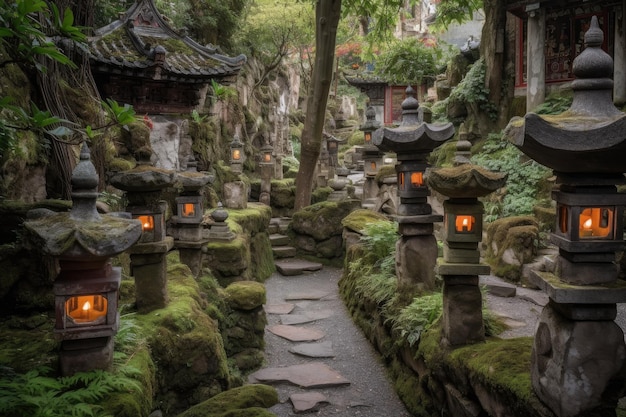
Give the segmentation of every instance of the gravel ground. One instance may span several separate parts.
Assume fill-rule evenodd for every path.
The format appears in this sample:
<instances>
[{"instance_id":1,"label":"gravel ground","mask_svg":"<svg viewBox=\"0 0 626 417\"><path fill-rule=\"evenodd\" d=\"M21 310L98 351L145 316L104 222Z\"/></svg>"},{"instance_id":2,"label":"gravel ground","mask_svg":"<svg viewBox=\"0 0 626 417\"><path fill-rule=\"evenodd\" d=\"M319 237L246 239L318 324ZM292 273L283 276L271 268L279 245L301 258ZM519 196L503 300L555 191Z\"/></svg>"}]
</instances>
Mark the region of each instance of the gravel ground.
<instances>
[{"instance_id":1,"label":"gravel ground","mask_svg":"<svg viewBox=\"0 0 626 417\"><path fill-rule=\"evenodd\" d=\"M281 367L310 362L322 362L334 369L351 382L349 386L309 390L323 393L328 398L329 404L323 405L316 411L306 414L318 416L357 417L409 417L409 414L395 392L377 353L351 319L346 308L338 295L337 283L341 275L341 269L325 267L320 271L299 276L285 277L276 273L266 282L267 304L281 304L291 294L315 290L328 292L328 296L316 301L287 301L296 304L293 314L318 310L333 310L333 317L298 326L321 329L327 334L321 341L332 341L335 358L306 358L287 351L294 343L273 334L266 330L265 334L267 367ZM279 417L296 416L289 398L290 394L308 391L287 383L276 385L281 403L269 409ZM268 314L268 326L281 323L278 315Z\"/></svg>"}]
</instances>

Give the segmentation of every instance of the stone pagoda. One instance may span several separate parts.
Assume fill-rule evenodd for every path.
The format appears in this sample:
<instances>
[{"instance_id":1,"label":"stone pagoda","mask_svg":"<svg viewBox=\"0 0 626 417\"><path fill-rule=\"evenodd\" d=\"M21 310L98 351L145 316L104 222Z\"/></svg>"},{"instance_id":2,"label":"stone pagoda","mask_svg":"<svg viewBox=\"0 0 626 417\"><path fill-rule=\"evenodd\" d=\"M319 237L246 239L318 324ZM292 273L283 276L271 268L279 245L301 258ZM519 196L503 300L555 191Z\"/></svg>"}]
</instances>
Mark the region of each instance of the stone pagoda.
<instances>
[{"instance_id":1,"label":"stone pagoda","mask_svg":"<svg viewBox=\"0 0 626 417\"><path fill-rule=\"evenodd\" d=\"M534 271L530 278L549 295L549 303L543 310L535 337L531 361L532 385L538 397L559 417L582 415L614 415L619 392L623 391L626 374L626 349L623 332L616 323L616 303L626 302L626 283L618 279L616 253L624 249L623 222L626 194L617 193L616 185L626 183L626 114L619 111L612 103L613 61L601 48L603 35L595 15L584 37L586 49L573 61L573 72L576 78L572 83L574 98L571 107L561 115L543 116L531 113L511 121L508 128L509 139L530 157L555 171L557 186L552 195L556 203L557 215L555 227L550 237L559 250L553 271Z\"/></svg>"}]
</instances>

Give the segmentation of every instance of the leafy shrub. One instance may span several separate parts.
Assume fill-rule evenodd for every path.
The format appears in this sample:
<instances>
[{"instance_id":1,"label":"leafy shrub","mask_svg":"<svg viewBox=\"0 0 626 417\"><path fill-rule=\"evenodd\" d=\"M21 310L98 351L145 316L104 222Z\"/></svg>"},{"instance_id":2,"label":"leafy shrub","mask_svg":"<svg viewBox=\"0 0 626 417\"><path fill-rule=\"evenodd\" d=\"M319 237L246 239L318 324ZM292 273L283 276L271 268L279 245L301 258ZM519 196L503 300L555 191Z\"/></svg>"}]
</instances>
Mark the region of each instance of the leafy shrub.
<instances>
[{"instance_id":1,"label":"leafy shrub","mask_svg":"<svg viewBox=\"0 0 626 417\"><path fill-rule=\"evenodd\" d=\"M363 231L364 234L361 239L365 246L371 259L374 259L374 265L380 269L384 273L395 274L395 263L396 243L398 239L398 226L396 222L381 221L366 225Z\"/></svg>"},{"instance_id":2,"label":"leafy shrub","mask_svg":"<svg viewBox=\"0 0 626 417\"><path fill-rule=\"evenodd\" d=\"M472 65L463 79L452 91L449 99L465 103L477 105L479 109L487 113L491 120L496 120L498 115L498 110L495 104L489 100L489 89L485 86L486 68L485 58L481 58Z\"/></svg>"},{"instance_id":3,"label":"leafy shrub","mask_svg":"<svg viewBox=\"0 0 626 417\"><path fill-rule=\"evenodd\" d=\"M544 182L551 174L551 170L528 158L511 143L503 139L502 134L490 134L482 147L480 153L472 156L472 162L494 171L498 171L507 174L507 182L504 195L501 199L493 198L485 201L485 221L490 222L498 218L522 215L532 215L533 207L543 202L548 196L542 194Z\"/></svg>"},{"instance_id":4,"label":"leafy shrub","mask_svg":"<svg viewBox=\"0 0 626 417\"><path fill-rule=\"evenodd\" d=\"M395 42L386 50L376 57L375 70L375 74L391 83L399 85L403 85L419 83L426 80L432 80L438 74L438 68L437 61L441 55L441 51L435 47L426 46L423 41L416 38L409 38L404 40Z\"/></svg>"},{"instance_id":5,"label":"leafy shrub","mask_svg":"<svg viewBox=\"0 0 626 417\"><path fill-rule=\"evenodd\" d=\"M95 405L113 392L128 392L133 391L142 392L136 381L126 376L99 370L77 373L73 376L58 378L44 376L50 372L50 368L41 368L30 371L25 374L14 374L10 368L4 368L0 374L0 415L19 417L102 417L106 415L101 406Z\"/></svg>"}]
</instances>

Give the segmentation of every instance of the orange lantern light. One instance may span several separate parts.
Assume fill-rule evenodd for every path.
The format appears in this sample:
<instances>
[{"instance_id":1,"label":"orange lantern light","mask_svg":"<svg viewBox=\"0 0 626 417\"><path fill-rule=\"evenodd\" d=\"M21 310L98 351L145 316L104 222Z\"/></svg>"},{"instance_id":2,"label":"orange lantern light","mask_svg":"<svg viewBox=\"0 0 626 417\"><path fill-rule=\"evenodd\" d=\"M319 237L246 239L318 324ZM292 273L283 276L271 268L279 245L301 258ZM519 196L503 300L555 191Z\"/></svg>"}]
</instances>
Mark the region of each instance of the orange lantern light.
<instances>
[{"instance_id":1,"label":"orange lantern light","mask_svg":"<svg viewBox=\"0 0 626 417\"><path fill-rule=\"evenodd\" d=\"M455 221L455 229L457 233L471 233L473 232L476 220L474 216L468 215L457 215Z\"/></svg>"},{"instance_id":2,"label":"orange lantern light","mask_svg":"<svg viewBox=\"0 0 626 417\"><path fill-rule=\"evenodd\" d=\"M195 215L195 204L191 203L184 203L182 206L182 213L181 213L183 217L194 217Z\"/></svg>"},{"instance_id":3,"label":"orange lantern light","mask_svg":"<svg viewBox=\"0 0 626 417\"><path fill-rule=\"evenodd\" d=\"M81 295L70 297L66 302L66 314L75 324L94 324L105 321L107 313L107 299L101 295Z\"/></svg>"},{"instance_id":4,"label":"orange lantern light","mask_svg":"<svg viewBox=\"0 0 626 417\"><path fill-rule=\"evenodd\" d=\"M154 229L154 217L150 215L141 215L137 217L140 221L142 225L142 231L146 232L155 230Z\"/></svg>"},{"instance_id":5,"label":"orange lantern light","mask_svg":"<svg viewBox=\"0 0 626 417\"><path fill-rule=\"evenodd\" d=\"M423 172L418 171L416 172L412 172L411 175L411 185L414 187L420 187L424 185L424 183Z\"/></svg>"},{"instance_id":6,"label":"orange lantern light","mask_svg":"<svg viewBox=\"0 0 626 417\"><path fill-rule=\"evenodd\" d=\"M613 222L613 210L610 208L587 207L582 210L579 216L579 234L580 238L605 238L611 235Z\"/></svg>"},{"instance_id":7,"label":"orange lantern light","mask_svg":"<svg viewBox=\"0 0 626 417\"><path fill-rule=\"evenodd\" d=\"M232 155L232 159L235 160L240 160L241 158L241 151L238 149L233 149Z\"/></svg>"},{"instance_id":8,"label":"orange lantern light","mask_svg":"<svg viewBox=\"0 0 626 417\"><path fill-rule=\"evenodd\" d=\"M369 131L365 131L364 134L364 141L365 145L370 145L372 140L372 133Z\"/></svg>"}]
</instances>

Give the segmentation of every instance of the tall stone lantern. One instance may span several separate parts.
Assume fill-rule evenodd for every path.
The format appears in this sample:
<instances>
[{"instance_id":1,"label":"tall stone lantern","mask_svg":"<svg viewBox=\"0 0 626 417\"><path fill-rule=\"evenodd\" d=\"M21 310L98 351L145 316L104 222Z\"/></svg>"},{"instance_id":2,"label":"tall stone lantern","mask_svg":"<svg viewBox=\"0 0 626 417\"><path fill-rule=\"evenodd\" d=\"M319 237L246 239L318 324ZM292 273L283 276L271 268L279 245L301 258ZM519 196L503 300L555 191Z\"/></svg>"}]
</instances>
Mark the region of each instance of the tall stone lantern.
<instances>
[{"instance_id":1,"label":"tall stone lantern","mask_svg":"<svg viewBox=\"0 0 626 417\"><path fill-rule=\"evenodd\" d=\"M166 254L173 248L174 240L172 236L166 236L165 219L168 204L160 198L162 191L173 184L175 180L175 172L153 167L145 160L135 168L131 170L117 173L109 181L115 187L126 192L126 196L129 202L127 209L133 216L141 221L143 232L140 242L131 249L130 253L132 274L135 280L136 301L138 312L145 313L166 306L168 301L166 272L167 268ZM189 208L189 212L193 211L195 216L200 214L197 208Z\"/></svg>"},{"instance_id":2,"label":"tall stone lantern","mask_svg":"<svg viewBox=\"0 0 626 417\"><path fill-rule=\"evenodd\" d=\"M130 248L141 237L142 231L140 222L122 214L114 215L100 215L96 209L98 178L94 165L90 162L90 150L83 144L78 163L71 178L73 207L69 213L56 213L46 210L28 214L30 219L24 223L27 239L43 252L54 257L58 261L59 273L53 285L55 300L55 334L61 339L60 362L61 374L66 375L98 369L106 369L112 364L114 343L113 338L119 326L118 293L121 280L121 268L111 266L111 258Z\"/></svg>"},{"instance_id":3,"label":"tall stone lantern","mask_svg":"<svg viewBox=\"0 0 626 417\"><path fill-rule=\"evenodd\" d=\"M407 98L402 102L403 116L401 125L396 128L380 128L373 133L373 144L383 151L392 151L396 153L398 162L396 166L398 194L400 201L396 216L401 236L397 244L396 260L398 281L401 287L419 286L428 289L433 289L435 285L434 270L438 253L436 240L433 235L434 223L442 221L442 215L432 213L432 209L426 198L431 194L425 180L425 171L429 167L428 158L432 150L453 137L455 131L452 123L440 124L425 123L420 113L414 90L409 86L406 90Z\"/></svg>"},{"instance_id":4,"label":"tall stone lantern","mask_svg":"<svg viewBox=\"0 0 626 417\"><path fill-rule=\"evenodd\" d=\"M271 198L271 179L273 178L275 161L273 153L274 149L270 143L265 143L260 150L261 159L259 165L261 181L259 201L264 204L269 206Z\"/></svg>"},{"instance_id":5,"label":"tall stone lantern","mask_svg":"<svg viewBox=\"0 0 626 417\"><path fill-rule=\"evenodd\" d=\"M383 154L372 142L372 135L374 131L380 128L381 124L376 118L376 113L374 108L369 106L366 111L366 122L358 128L364 132L364 144L363 148L364 170L363 201L375 198L378 193L378 186L376 182L375 177L383 162Z\"/></svg>"},{"instance_id":6,"label":"tall stone lantern","mask_svg":"<svg viewBox=\"0 0 626 417\"><path fill-rule=\"evenodd\" d=\"M443 278L443 334L448 345L459 345L483 341L485 337L485 333L482 314L482 295L478 286L479 275L490 274L490 267L480 263L480 254L478 248L483 236L483 204L477 200L504 186L506 179L506 174L496 173L475 165L464 163L451 168L434 169L430 171L427 180L429 186L449 198L444 203L444 223L443 234L444 244L443 259L437 264L437 271Z\"/></svg>"},{"instance_id":7,"label":"tall stone lantern","mask_svg":"<svg viewBox=\"0 0 626 417\"><path fill-rule=\"evenodd\" d=\"M623 332L616 323L616 303L626 302L626 283L617 279L616 252L623 250L623 218L626 194L617 194L616 185L626 183L626 116L612 104L612 82L613 60L601 49L603 34L594 15L585 37L585 48L572 64L576 78L572 83L574 98L571 107L561 115L543 116L531 113L511 121L508 128L509 139L525 153L538 162L553 169L557 179L557 188L551 193L557 207L557 220L550 240L559 248L554 270L549 272L534 271L531 279L549 295L549 303L543 310L534 341L531 362L532 385L538 397L559 417L579 415L597 411L607 416L602 410L615 410L617 395L623 389L626 372L626 349Z\"/></svg>"}]
</instances>

